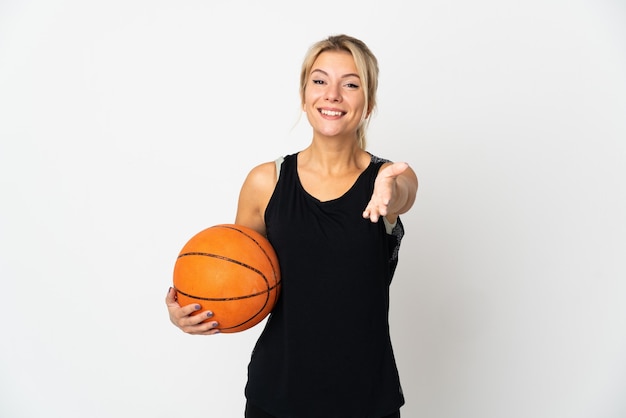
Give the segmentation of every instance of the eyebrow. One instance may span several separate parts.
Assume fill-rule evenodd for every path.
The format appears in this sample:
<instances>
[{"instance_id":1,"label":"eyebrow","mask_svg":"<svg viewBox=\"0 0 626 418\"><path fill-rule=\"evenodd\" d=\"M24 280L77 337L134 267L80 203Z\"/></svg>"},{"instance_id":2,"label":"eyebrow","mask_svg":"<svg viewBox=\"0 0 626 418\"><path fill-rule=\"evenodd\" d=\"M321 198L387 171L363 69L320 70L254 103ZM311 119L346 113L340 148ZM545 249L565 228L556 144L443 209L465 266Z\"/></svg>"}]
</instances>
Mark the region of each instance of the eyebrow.
<instances>
[{"instance_id":1,"label":"eyebrow","mask_svg":"<svg viewBox=\"0 0 626 418\"><path fill-rule=\"evenodd\" d=\"M360 77L358 74L354 73L349 73L342 76L340 77L343 78L355 77L360 79ZM313 69L310 74L312 75L313 73L318 72L319 72L327 76L329 75L326 71L319 69Z\"/></svg>"}]
</instances>

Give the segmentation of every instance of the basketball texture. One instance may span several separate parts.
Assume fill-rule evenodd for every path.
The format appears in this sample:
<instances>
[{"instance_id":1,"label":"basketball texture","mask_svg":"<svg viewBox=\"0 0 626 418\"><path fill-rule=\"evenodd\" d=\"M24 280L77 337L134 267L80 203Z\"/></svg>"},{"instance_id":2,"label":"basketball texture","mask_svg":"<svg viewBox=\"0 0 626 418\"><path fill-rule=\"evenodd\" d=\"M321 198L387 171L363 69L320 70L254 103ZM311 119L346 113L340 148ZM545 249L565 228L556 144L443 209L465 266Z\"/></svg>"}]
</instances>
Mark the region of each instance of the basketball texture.
<instances>
[{"instance_id":1,"label":"basketball texture","mask_svg":"<svg viewBox=\"0 0 626 418\"><path fill-rule=\"evenodd\" d=\"M260 322L270 313L279 297L281 283L278 259L274 250L266 238L252 229L234 224L219 224L206 229L193 236L184 246L179 254L174 267L173 283L177 293L178 303L182 306L195 303L203 307L193 315L210 309L215 315L206 321L217 321L219 330L224 333L233 333L243 331L252 327Z\"/></svg>"}]
</instances>

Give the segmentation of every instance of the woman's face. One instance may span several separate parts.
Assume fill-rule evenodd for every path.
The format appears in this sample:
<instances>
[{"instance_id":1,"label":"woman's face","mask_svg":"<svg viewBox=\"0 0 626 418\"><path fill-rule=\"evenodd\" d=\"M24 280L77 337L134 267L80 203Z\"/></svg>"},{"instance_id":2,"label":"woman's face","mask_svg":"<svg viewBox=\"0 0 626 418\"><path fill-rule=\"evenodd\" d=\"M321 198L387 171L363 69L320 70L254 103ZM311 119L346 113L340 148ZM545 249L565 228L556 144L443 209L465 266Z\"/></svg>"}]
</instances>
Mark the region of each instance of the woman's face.
<instances>
[{"instance_id":1,"label":"woman's face","mask_svg":"<svg viewBox=\"0 0 626 418\"><path fill-rule=\"evenodd\" d=\"M327 137L345 137L356 138L356 132L364 116L365 96L355 63L350 53L341 51L327 51L320 54L314 62L308 77L304 95L304 110L315 134Z\"/></svg>"}]
</instances>

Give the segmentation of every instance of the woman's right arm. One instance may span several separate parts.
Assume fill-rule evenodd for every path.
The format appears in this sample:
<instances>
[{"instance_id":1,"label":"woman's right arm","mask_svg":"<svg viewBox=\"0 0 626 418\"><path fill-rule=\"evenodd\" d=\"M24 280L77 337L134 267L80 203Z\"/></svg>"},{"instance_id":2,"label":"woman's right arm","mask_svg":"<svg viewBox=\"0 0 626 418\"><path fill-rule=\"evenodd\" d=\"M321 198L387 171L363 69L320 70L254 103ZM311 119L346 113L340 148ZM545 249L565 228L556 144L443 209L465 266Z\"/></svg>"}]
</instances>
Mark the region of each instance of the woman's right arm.
<instances>
[{"instance_id":1,"label":"woman's right arm","mask_svg":"<svg viewBox=\"0 0 626 418\"><path fill-rule=\"evenodd\" d=\"M253 229L266 237L266 228L264 216L268 204L275 187L277 176L275 162L268 162L260 165L251 170L243 184L240 192L235 223Z\"/></svg>"},{"instance_id":2,"label":"woman's right arm","mask_svg":"<svg viewBox=\"0 0 626 418\"><path fill-rule=\"evenodd\" d=\"M242 225L253 229L265 236L266 230L264 219L264 213L273 192L276 181L276 171L274 162L259 165L251 170L242 186L239 197L235 224ZM178 303L175 290L170 288L165 299L171 322L185 333L196 335L211 335L219 333L219 324L215 321L209 321L214 315L208 310L195 315L191 314L201 309L199 305L192 304L181 307Z\"/></svg>"}]
</instances>

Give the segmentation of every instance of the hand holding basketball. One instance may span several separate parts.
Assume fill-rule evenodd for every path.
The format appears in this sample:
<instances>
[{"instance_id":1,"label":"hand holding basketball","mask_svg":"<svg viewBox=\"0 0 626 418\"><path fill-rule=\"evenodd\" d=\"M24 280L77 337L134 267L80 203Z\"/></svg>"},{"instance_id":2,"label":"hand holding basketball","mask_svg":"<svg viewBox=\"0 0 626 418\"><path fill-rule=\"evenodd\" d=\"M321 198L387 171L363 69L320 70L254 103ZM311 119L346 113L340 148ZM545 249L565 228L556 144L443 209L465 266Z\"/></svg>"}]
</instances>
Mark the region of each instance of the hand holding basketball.
<instances>
[{"instance_id":1,"label":"hand holding basketball","mask_svg":"<svg viewBox=\"0 0 626 418\"><path fill-rule=\"evenodd\" d=\"M253 229L233 224L221 224L206 229L193 236L180 251L174 267L173 282L174 290L169 292L166 301L172 322L184 331L193 334L213 334L217 332L231 333L243 331L254 326L267 317L277 302L281 284L277 255L268 240Z\"/></svg>"},{"instance_id":2,"label":"hand holding basketball","mask_svg":"<svg viewBox=\"0 0 626 418\"><path fill-rule=\"evenodd\" d=\"M191 304L181 307L177 301L175 289L170 288L167 294L165 301L168 309L171 322L183 331L189 334L196 335L213 335L219 333L218 324L216 321L206 321L207 317L209 319L213 317L212 311L199 312L201 314L191 315L199 310L199 305L195 304Z\"/></svg>"}]
</instances>

